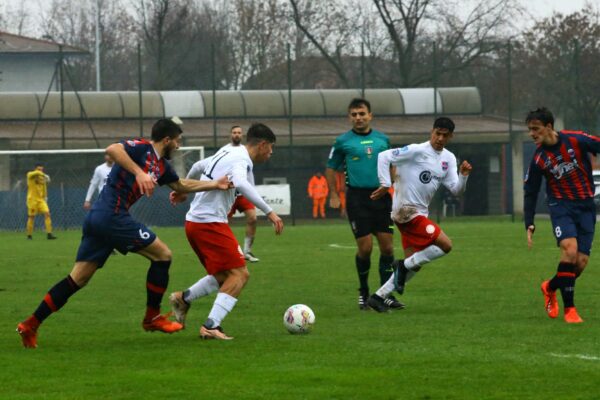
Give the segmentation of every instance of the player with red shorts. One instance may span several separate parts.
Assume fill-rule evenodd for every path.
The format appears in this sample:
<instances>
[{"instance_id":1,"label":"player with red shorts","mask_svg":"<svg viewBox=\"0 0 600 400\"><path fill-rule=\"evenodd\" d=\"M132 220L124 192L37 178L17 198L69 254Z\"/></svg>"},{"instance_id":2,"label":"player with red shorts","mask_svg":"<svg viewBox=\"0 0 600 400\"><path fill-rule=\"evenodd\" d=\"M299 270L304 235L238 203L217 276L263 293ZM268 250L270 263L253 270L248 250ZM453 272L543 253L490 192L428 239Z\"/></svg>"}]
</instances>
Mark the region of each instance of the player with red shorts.
<instances>
[{"instance_id":1,"label":"player with red shorts","mask_svg":"<svg viewBox=\"0 0 600 400\"><path fill-rule=\"evenodd\" d=\"M195 196L186 217L185 229L188 240L208 274L186 290L172 293L169 299L178 322L184 324L191 302L219 290L206 322L200 327L200 337L206 339L215 339L228 340L233 338L224 333L220 323L234 307L241 292L248 281L249 273L245 263L244 255L229 225L227 216L234 202L236 190L242 194L262 211L273 224L277 235L283 231L283 222L258 193L251 182L253 164L265 162L270 158L276 135L264 124L253 124L247 132L247 144L240 146L224 146L215 155L194 164L187 177L201 176L200 180L209 181L218 176L228 175L235 188L215 196ZM174 191L170 196L173 203L181 202L185 198Z\"/></svg>"},{"instance_id":2,"label":"player with red shorts","mask_svg":"<svg viewBox=\"0 0 600 400\"><path fill-rule=\"evenodd\" d=\"M387 150L378 154L378 174L381 186L373 192L372 198L377 199L387 194L392 182L389 170L395 171L394 194L392 208L392 218L401 233L405 259L393 261L394 274L376 293L370 296L368 302L369 306L379 312L384 312L389 309L383 300L395 289L403 295L405 283L424 265L449 253L452 247L451 241L438 225L428 218L428 207L440 185L444 185L452 194L457 195L464 191L468 176L473 168L466 160L457 168L456 156L444 148L452 137L455 126L453 121L445 117L441 117L435 120L428 142L413 144L400 148Z\"/></svg>"}]
</instances>

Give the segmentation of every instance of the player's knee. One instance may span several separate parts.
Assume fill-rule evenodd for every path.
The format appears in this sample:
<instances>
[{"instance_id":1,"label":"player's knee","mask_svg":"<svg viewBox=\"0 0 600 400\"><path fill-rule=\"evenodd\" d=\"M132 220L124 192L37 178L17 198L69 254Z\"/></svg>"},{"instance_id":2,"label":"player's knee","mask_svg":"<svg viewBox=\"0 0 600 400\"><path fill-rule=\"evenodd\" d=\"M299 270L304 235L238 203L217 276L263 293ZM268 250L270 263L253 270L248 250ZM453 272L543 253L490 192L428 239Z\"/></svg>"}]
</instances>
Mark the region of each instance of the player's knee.
<instances>
[{"instance_id":1,"label":"player's knee","mask_svg":"<svg viewBox=\"0 0 600 400\"><path fill-rule=\"evenodd\" d=\"M257 223L257 216L255 215L251 215L247 217L247 223L250 225L256 225Z\"/></svg>"},{"instance_id":2,"label":"player's knee","mask_svg":"<svg viewBox=\"0 0 600 400\"><path fill-rule=\"evenodd\" d=\"M169 248L165 246L165 248L160 251L158 255L158 259L157 261L171 262L172 258L172 252Z\"/></svg>"},{"instance_id":3,"label":"player's knee","mask_svg":"<svg viewBox=\"0 0 600 400\"><path fill-rule=\"evenodd\" d=\"M439 244L438 245L442 251L447 254L451 252L452 248L452 241L451 243L450 239Z\"/></svg>"}]
</instances>

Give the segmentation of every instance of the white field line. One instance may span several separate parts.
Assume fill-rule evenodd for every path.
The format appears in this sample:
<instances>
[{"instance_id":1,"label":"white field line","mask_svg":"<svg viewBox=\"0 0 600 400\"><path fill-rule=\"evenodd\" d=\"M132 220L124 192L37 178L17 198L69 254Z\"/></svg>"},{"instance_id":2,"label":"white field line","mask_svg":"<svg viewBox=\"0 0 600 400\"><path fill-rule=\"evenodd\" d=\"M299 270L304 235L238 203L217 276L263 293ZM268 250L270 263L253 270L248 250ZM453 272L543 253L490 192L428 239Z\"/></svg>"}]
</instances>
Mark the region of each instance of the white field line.
<instances>
[{"instance_id":1,"label":"white field line","mask_svg":"<svg viewBox=\"0 0 600 400\"><path fill-rule=\"evenodd\" d=\"M356 249L356 246L354 245L345 245L333 243L328 246L332 248L343 249Z\"/></svg>"},{"instance_id":2,"label":"white field line","mask_svg":"<svg viewBox=\"0 0 600 400\"><path fill-rule=\"evenodd\" d=\"M549 353L551 356L561 358L575 358L584 360L595 361L600 361L600 357L583 354L565 354Z\"/></svg>"}]
</instances>

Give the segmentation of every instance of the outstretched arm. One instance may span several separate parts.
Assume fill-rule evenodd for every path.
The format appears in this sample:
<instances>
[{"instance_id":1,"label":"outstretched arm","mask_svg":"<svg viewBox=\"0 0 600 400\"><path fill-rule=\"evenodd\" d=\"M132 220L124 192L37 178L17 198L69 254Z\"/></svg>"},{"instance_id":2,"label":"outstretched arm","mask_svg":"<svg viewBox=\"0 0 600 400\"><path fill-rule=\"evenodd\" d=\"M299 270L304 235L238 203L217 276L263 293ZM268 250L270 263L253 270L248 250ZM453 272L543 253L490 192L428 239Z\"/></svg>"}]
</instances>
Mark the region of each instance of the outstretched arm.
<instances>
[{"instance_id":1,"label":"outstretched arm","mask_svg":"<svg viewBox=\"0 0 600 400\"><path fill-rule=\"evenodd\" d=\"M181 179L175 182L168 184L170 188L179 193L186 193L206 191L213 190L226 190L233 187L233 185L226 176L225 176L213 181L203 181L192 179Z\"/></svg>"}]
</instances>

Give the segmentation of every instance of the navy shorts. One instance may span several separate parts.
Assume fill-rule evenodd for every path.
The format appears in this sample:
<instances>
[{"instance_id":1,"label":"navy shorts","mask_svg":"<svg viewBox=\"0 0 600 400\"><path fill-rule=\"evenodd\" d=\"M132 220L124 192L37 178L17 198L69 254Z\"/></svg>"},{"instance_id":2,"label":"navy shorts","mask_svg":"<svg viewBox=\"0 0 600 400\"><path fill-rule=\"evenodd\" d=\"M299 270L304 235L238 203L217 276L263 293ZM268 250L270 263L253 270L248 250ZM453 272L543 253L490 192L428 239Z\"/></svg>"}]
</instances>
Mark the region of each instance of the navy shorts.
<instances>
[{"instance_id":1,"label":"navy shorts","mask_svg":"<svg viewBox=\"0 0 600 400\"><path fill-rule=\"evenodd\" d=\"M563 239L572 238L577 238L578 252L588 255L590 254L595 229L596 217L596 208L593 199L579 200L549 199L548 206L552 223L554 235L558 245Z\"/></svg>"},{"instance_id":2,"label":"navy shorts","mask_svg":"<svg viewBox=\"0 0 600 400\"><path fill-rule=\"evenodd\" d=\"M113 249L115 249L124 254L128 252L135 252L148 246L156 239L156 234L142 224L133 219L129 213L124 213L116 214L112 212L92 210L87 215L83 225L83 233L81 242L77 254L76 261L92 261L98 263L98 267L102 267L107 259L110 255Z\"/></svg>"},{"instance_id":3,"label":"navy shorts","mask_svg":"<svg viewBox=\"0 0 600 400\"><path fill-rule=\"evenodd\" d=\"M371 193L378 188L370 189L356 188L348 187L346 195L347 214L355 239L372 234L383 233L388 233L393 234L393 223L391 219L392 200L388 192L381 198L373 201L370 197Z\"/></svg>"}]
</instances>

